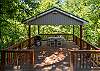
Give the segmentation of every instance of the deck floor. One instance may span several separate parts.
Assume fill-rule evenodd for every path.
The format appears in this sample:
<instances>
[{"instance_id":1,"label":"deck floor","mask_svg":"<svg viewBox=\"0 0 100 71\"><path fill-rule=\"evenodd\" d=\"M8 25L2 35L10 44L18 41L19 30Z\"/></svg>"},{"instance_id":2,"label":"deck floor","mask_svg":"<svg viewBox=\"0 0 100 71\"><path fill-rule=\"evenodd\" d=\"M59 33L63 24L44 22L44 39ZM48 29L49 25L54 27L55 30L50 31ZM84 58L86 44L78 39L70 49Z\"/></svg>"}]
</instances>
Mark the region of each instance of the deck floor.
<instances>
[{"instance_id":1,"label":"deck floor","mask_svg":"<svg viewBox=\"0 0 100 71\"><path fill-rule=\"evenodd\" d=\"M47 52L44 54L47 56L49 56L55 52L59 51L60 48L64 49L63 50L64 55L66 56L65 59L59 62L49 65L44 66L39 68L35 68L35 71L70 71L70 63L69 65L70 59L69 54L69 50L74 48L78 49L79 48L76 44L75 46L75 43L71 42L67 42L64 46L63 44L63 47L48 47ZM42 61L37 59L39 58L37 57L36 61L37 60L36 62L35 60L36 64L41 64ZM36 56L40 56L39 55L39 52L37 51L35 52L37 53ZM43 48L44 47L45 47L46 43L45 45L45 41L42 47ZM41 52L41 49L40 50ZM40 62L39 63L39 61L40 61ZM45 48L44 48L44 49L45 49Z\"/></svg>"},{"instance_id":2,"label":"deck floor","mask_svg":"<svg viewBox=\"0 0 100 71\"><path fill-rule=\"evenodd\" d=\"M67 42L66 45L62 46L64 47L61 47L57 48L59 47L55 48L49 47L46 46L46 42L44 41L43 40L42 45L41 47L38 47L38 49L35 49L35 65L34 66L30 64L24 64L19 67L16 68L18 69L14 69L13 70L14 66L12 67L11 65L7 65L5 66L5 70L3 71L70 71L70 65L69 61L70 63L69 50L72 49L76 49L80 48L76 45L75 44L74 42ZM59 50L59 48L62 48L65 56L67 57L63 58L65 59L59 62L53 63L55 64L46 65L39 67L38 68L37 64L41 64L44 60L46 56L47 57L54 53L55 52ZM42 54L44 50L45 51L47 51L43 54ZM40 58L39 59L40 56L44 56ZM35 46L31 47L34 48L34 47Z\"/></svg>"}]
</instances>

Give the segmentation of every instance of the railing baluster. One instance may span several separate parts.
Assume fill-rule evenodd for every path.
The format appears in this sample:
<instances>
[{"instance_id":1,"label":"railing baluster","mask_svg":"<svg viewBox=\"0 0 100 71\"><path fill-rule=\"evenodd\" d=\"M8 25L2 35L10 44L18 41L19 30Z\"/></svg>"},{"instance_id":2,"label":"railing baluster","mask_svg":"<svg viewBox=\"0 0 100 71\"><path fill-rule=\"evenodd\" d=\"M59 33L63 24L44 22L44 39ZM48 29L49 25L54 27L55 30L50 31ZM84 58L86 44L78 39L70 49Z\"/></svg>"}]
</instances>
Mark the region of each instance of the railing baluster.
<instances>
[{"instance_id":1,"label":"railing baluster","mask_svg":"<svg viewBox=\"0 0 100 71\"><path fill-rule=\"evenodd\" d=\"M84 56L85 60L84 58L85 66L85 70L87 67L87 63L88 61L86 55L89 53L84 53Z\"/></svg>"},{"instance_id":2,"label":"railing baluster","mask_svg":"<svg viewBox=\"0 0 100 71\"><path fill-rule=\"evenodd\" d=\"M82 65L82 60L81 56L82 57L80 52L80 70L82 67L81 63Z\"/></svg>"},{"instance_id":3,"label":"railing baluster","mask_svg":"<svg viewBox=\"0 0 100 71\"><path fill-rule=\"evenodd\" d=\"M12 59L11 53L9 51L7 54L8 61L7 59L9 65L10 63L11 65L11 59L12 61L11 57ZM10 49L8 49L8 51L12 50Z\"/></svg>"},{"instance_id":4,"label":"railing baluster","mask_svg":"<svg viewBox=\"0 0 100 71\"><path fill-rule=\"evenodd\" d=\"M2 57L1 62L1 68L0 66L1 70L2 71L4 71L5 68L4 67L6 62L5 61L5 51L3 50L1 50L1 59Z\"/></svg>"},{"instance_id":5,"label":"railing baluster","mask_svg":"<svg viewBox=\"0 0 100 71\"><path fill-rule=\"evenodd\" d=\"M30 63L33 64L34 64L34 50L30 52L30 56L31 54L30 59Z\"/></svg>"},{"instance_id":6,"label":"railing baluster","mask_svg":"<svg viewBox=\"0 0 100 71\"><path fill-rule=\"evenodd\" d=\"M74 71L77 71L78 63L78 53L75 53L75 68L76 70Z\"/></svg>"},{"instance_id":7,"label":"railing baluster","mask_svg":"<svg viewBox=\"0 0 100 71\"><path fill-rule=\"evenodd\" d=\"M14 65L17 65L17 60L18 56L16 55L18 55L16 51L14 54L13 52L14 58L13 56L14 61Z\"/></svg>"},{"instance_id":8,"label":"railing baluster","mask_svg":"<svg viewBox=\"0 0 100 71\"><path fill-rule=\"evenodd\" d=\"M73 68L74 64L74 60L73 53L71 50L70 55L70 71L74 71L74 66Z\"/></svg>"}]
</instances>

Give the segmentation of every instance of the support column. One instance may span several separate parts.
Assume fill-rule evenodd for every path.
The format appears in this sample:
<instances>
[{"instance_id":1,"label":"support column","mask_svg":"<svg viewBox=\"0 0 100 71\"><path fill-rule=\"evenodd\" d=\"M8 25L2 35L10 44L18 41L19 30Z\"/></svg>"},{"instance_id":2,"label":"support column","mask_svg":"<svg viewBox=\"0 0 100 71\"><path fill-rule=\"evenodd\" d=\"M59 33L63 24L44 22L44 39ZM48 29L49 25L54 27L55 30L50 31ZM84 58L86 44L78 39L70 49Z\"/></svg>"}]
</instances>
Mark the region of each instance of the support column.
<instances>
[{"instance_id":1,"label":"support column","mask_svg":"<svg viewBox=\"0 0 100 71\"><path fill-rule=\"evenodd\" d=\"M80 25L80 49L82 49L82 44L81 39L82 41L82 25Z\"/></svg>"},{"instance_id":2,"label":"support column","mask_svg":"<svg viewBox=\"0 0 100 71\"><path fill-rule=\"evenodd\" d=\"M40 26L38 24L38 36L39 34L39 30Z\"/></svg>"},{"instance_id":3,"label":"support column","mask_svg":"<svg viewBox=\"0 0 100 71\"><path fill-rule=\"evenodd\" d=\"M28 35L29 39L28 43L28 47L30 50L31 44L31 25L29 25L29 29L28 32L29 30Z\"/></svg>"},{"instance_id":4,"label":"support column","mask_svg":"<svg viewBox=\"0 0 100 71\"><path fill-rule=\"evenodd\" d=\"M73 26L73 43L74 41L74 24Z\"/></svg>"}]
</instances>

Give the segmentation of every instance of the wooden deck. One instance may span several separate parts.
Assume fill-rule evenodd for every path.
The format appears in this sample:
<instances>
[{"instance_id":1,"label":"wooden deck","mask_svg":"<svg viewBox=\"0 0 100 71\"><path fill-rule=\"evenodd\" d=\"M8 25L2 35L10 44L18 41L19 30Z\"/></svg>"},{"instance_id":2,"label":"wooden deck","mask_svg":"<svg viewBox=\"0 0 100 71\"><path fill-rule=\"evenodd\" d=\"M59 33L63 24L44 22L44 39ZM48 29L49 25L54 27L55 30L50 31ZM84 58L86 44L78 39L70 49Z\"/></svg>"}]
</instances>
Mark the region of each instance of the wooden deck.
<instances>
[{"instance_id":1,"label":"wooden deck","mask_svg":"<svg viewBox=\"0 0 100 71\"><path fill-rule=\"evenodd\" d=\"M98 58L100 55L100 51L96 50L98 49L96 48L92 45L83 40L82 40L76 36L73 35L73 39L70 40L70 39L71 38L65 35L62 35L68 40L69 38L69 41L65 42L67 43L61 47L48 47L48 44L47 46L46 41L42 41L42 43L41 47L34 47L34 41L33 39L35 38L31 38L31 43L30 41L29 43L30 39L24 41L20 43L13 45L8 48L1 51L1 60L0 65L1 63L0 70L1 71L100 71L100 67L97 65L100 65L99 59ZM58 62L56 62L52 64L47 64L41 65L44 61L46 58L47 57L51 56L51 55L56 53L54 52L59 52L60 49L62 49L62 51L65 57L64 59ZM81 46L83 50L78 50L81 48L78 46ZM47 37L47 38L51 36L53 35L51 35L47 36L46 34ZM29 50L29 46L30 44L31 48ZM42 36L45 38L46 38L46 37Z\"/></svg>"},{"instance_id":2,"label":"wooden deck","mask_svg":"<svg viewBox=\"0 0 100 71\"><path fill-rule=\"evenodd\" d=\"M58 47L56 48L46 47L45 44L46 46L46 41L41 42L43 43L42 46L37 49L35 47L35 59L36 57L35 61L35 65L28 64L24 64L20 66L6 65L5 67L5 71L70 71L70 60L69 62L70 59L69 54L69 50L75 48L73 49L77 48L78 50L78 46L76 45L74 44L76 43L71 42L67 42L66 45L64 45L63 49L62 47L65 56L66 56L63 61L58 62L53 64L47 65L40 67L36 67L37 64L41 64L45 58L45 57L49 56L55 52L60 50L59 49ZM44 55L40 52L45 51L46 51ZM34 46L31 47L34 48ZM42 56L44 57L41 57ZM40 57L42 58L39 58Z\"/></svg>"},{"instance_id":3,"label":"wooden deck","mask_svg":"<svg viewBox=\"0 0 100 71\"><path fill-rule=\"evenodd\" d=\"M62 47L58 48L59 47L55 48L49 47L48 48L45 54L44 53L44 57L47 57L53 54L55 54L53 53L59 51L59 49L64 49L62 50L65 56L66 56L65 59L59 62L52 64L43 66L39 68L40 67L35 68L36 71L70 71L70 63L69 50L74 48L75 50L75 48L78 49L78 46L74 44L76 43L71 42L67 42L65 46L64 44L64 47L60 48ZM36 62L35 60L36 64L35 65L43 63L41 62L44 60L41 60L42 58L39 60L39 58L37 57L36 61L37 60ZM36 53L36 56L42 56L41 54L39 55L38 53L40 52L36 51L37 55ZM43 44L42 48L45 47ZM40 62L38 61L42 61ZM41 49L40 50L41 52Z\"/></svg>"}]
</instances>

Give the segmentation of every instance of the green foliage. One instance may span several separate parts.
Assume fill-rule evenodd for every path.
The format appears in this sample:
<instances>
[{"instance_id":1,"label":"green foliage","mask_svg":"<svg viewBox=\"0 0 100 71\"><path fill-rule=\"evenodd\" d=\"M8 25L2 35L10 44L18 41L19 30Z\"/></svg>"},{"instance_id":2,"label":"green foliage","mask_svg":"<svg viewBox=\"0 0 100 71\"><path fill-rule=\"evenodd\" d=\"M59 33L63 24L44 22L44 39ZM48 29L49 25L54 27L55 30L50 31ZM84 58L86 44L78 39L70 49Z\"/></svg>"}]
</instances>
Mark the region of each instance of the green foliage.
<instances>
[{"instance_id":1,"label":"green foliage","mask_svg":"<svg viewBox=\"0 0 100 71\"><path fill-rule=\"evenodd\" d=\"M45 26L40 26L40 31L41 29L40 33L43 34L55 34L53 33L58 34L56 33L65 34L63 33L68 34L72 34L73 32L73 30L71 29L73 29L71 25L65 25L67 26L61 25L54 25L56 26L50 25L43 25Z\"/></svg>"}]
</instances>

